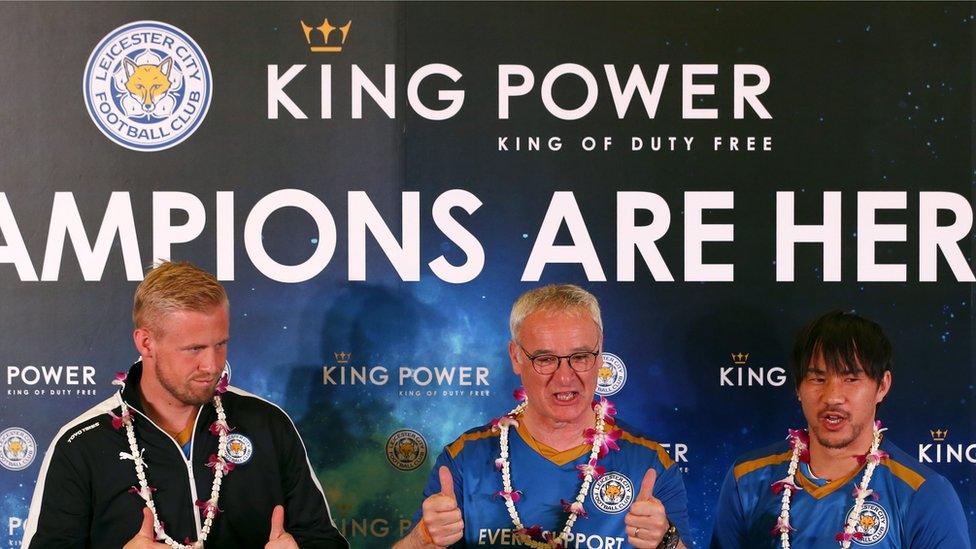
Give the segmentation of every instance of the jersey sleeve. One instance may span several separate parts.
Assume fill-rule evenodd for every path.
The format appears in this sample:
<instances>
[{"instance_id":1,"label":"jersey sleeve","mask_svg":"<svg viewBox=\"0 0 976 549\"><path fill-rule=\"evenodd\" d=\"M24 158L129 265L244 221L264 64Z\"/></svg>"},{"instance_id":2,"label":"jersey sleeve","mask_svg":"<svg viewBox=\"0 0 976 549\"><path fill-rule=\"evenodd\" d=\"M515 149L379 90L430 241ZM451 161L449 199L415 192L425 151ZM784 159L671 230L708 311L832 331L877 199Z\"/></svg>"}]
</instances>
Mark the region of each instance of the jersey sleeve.
<instances>
[{"instance_id":1,"label":"jersey sleeve","mask_svg":"<svg viewBox=\"0 0 976 549\"><path fill-rule=\"evenodd\" d=\"M421 500L421 504L427 498L441 491L439 476L439 470L441 466L446 466L450 470L452 477L454 494L457 502L458 507L464 518L464 488L463 477L456 461L451 457L445 448L437 458L427 480ZM413 517L411 525L411 530L418 524L422 516L422 507L419 506ZM451 547L464 547L464 538Z\"/></svg>"},{"instance_id":2,"label":"jersey sleeve","mask_svg":"<svg viewBox=\"0 0 976 549\"><path fill-rule=\"evenodd\" d=\"M738 549L746 547L746 536L747 528L745 522L745 517L739 493L738 486L731 467L724 479L715 513L715 523L710 544L710 549Z\"/></svg>"},{"instance_id":3,"label":"jersey sleeve","mask_svg":"<svg viewBox=\"0 0 976 549\"><path fill-rule=\"evenodd\" d=\"M676 527L681 538L689 541L691 535L689 521L687 496L683 482L682 475L677 465L672 463L669 468L664 468L663 463L652 495L664 504L667 517Z\"/></svg>"},{"instance_id":4,"label":"jersey sleeve","mask_svg":"<svg viewBox=\"0 0 976 549\"><path fill-rule=\"evenodd\" d=\"M283 437L282 445L283 453L280 457L280 472L284 497L285 519L285 531L292 535L302 548L344 549L350 546L337 529L330 514L330 510L323 490L311 467L304 444L296 428L289 417L282 411L279 431Z\"/></svg>"},{"instance_id":5,"label":"jersey sleeve","mask_svg":"<svg viewBox=\"0 0 976 549\"><path fill-rule=\"evenodd\" d=\"M86 548L90 546L89 538L92 518L90 477L89 470L81 455L70 452L63 442L50 450L51 454L42 466L33 497L22 544L22 548L34 547L48 549Z\"/></svg>"},{"instance_id":6,"label":"jersey sleeve","mask_svg":"<svg viewBox=\"0 0 976 549\"><path fill-rule=\"evenodd\" d=\"M912 549L933 549L950 547L964 549L971 548L966 518L958 496L949 481L937 474L926 479L912 498L908 512L906 526L908 546Z\"/></svg>"}]
</instances>

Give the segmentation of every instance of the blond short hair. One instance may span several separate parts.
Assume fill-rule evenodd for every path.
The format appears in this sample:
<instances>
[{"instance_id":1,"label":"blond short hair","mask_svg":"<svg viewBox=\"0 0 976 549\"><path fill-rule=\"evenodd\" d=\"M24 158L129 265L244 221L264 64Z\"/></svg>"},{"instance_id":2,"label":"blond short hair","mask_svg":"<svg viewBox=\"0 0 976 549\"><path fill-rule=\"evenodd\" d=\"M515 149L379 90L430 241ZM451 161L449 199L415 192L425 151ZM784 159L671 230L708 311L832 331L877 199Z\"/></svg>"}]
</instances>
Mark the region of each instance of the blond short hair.
<instances>
[{"instance_id":1,"label":"blond short hair","mask_svg":"<svg viewBox=\"0 0 976 549\"><path fill-rule=\"evenodd\" d=\"M518 331L525 318L538 311L560 312L573 311L583 312L589 315L598 328L602 336L603 328L600 307L595 296L578 286L570 284L544 286L527 291L518 298L513 305L510 316L510 330L512 339L517 340Z\"/></svg>"},{"instance_id":2,"label":"blond short hair","mask_svg":"<svg viewBox=\"0 0 976 549\"><path fill-rule=\"evenodd\" d=\"M159 330L159 320L165 314L177 311L188 311L207 312L218 306L229 306L229 302L225 289L213 275L187 262L176 262L164 261L148 272L135 291L132 316L135 328L151 327Z\"/></svg>"}]
</instances>

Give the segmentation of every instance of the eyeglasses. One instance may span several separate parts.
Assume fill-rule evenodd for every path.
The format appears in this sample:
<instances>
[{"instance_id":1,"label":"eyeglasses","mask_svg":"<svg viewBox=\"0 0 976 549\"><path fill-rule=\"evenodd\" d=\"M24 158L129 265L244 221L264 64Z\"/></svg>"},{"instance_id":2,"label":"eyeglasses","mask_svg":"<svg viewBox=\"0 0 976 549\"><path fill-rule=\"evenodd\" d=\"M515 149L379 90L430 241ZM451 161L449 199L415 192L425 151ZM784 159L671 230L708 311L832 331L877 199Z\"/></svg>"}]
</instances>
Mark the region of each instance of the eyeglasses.
<instances>
[{"instance_id":1,"label":"eyeglasses","mask_svg":"<svg viewBox=\"0 0 976 549\"><path fill-rule=\"evenodd\" d=\"M535 371L543 375L549 375L555 373L558 369L563 359L566 359L571 369L580 373L585 372L593 368L596 362L596 357L601 354L599 350L574 352L568 355L558 355L550 353L544 353L536 355L531 355L521 344L515 342L530 361Z\"/></svg>"}]
</instances>

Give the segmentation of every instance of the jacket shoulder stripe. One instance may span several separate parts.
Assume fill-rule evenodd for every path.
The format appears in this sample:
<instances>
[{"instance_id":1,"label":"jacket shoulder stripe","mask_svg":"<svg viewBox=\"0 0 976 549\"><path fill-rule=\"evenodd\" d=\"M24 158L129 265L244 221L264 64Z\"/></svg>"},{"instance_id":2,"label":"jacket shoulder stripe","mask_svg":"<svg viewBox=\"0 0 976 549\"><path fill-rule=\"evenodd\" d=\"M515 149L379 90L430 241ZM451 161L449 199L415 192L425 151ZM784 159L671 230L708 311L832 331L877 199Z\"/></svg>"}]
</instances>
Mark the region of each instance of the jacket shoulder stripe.
<instances>
[{"instance_id":1,"label":"jacket shoulder stripe","mask_svg":"<svg viewBox=\"0 0 976 549\"><path fill-rule=\"evenodd\" d=\"M448 453L452 459L456 458L467 442L498 436L500 436L500 433L489 428L471 433L463 434L446 448Z\"/></svg>"},{"instance_id":2,"label":"jacket shoulder stripe","mask_svg":"<svg viewBox=\"0 0 976 549\"><path fill-rule=\"evenodd\" d=\"M733 472L736 482L743 476L756 470L772 465L776 465L790 460L792 456L792 449L785 452L747 461L738 464L734 467Z\"/></svg>"},{"instance_id":3,"label":"jacket shoulder stripe","mask_svg":"<svg viewBox=\"0 0 976 549\"><path fill-rule=\"evenodd\" d=\"M917 491L926 480L923 476L907 466L890 458L881 461L882 464L887 466L893 475L900 479Z\"/></svg>"},{"instance_id":4,"label":"jacket shoulder stripe","mask_svg":"<svg viewBox=\"0 0 976 549\"><path fill-rule=\"evenodd\" d=\"M663 446L658 443L646 438L636 436L626 431L622 430L621 439L631 443L646 447L651 450L656 452L658 457L665 469L670 469L674 464L674 462L667 453Z\"/></svg>"}]
</instances>

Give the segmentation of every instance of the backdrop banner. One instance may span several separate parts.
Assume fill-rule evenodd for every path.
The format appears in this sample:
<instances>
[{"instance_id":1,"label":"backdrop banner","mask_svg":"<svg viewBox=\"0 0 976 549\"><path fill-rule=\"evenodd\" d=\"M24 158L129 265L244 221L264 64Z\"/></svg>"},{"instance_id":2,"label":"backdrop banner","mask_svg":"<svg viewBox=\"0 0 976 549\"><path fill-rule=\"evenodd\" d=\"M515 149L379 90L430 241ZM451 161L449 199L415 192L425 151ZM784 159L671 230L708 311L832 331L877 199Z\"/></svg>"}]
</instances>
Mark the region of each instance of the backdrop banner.
<instances>
[{"instance_id":1,"label":"backdrop banner","mask_svg":"<svg viewBox=\"0 0 976 549\"><path fill-rule=\"evenodd\" d=\"M788 362L793 336L804 323L831 309L855 311L881 323L894 345L893 389L879 410L891 441L950 480L964 503L971 537L976 533L976 400L973 344L974 4L843 4L173 3L148 3L3 3L0 11L0 542L18 548L42 458L61 425L113 393L113 377L138 357L132 342L131 297L146 268L159 259L188 260L218 275L230 292L232 384L280 404L297 423L338 525L354 547L388 547L407 531L436 454L462 432L511 410L517 380L507 356L509 307L520 293L545 283L574 282L596 294L603 307L606 348L597 391L615 401L621 418L663 444L684 473L691 515L690 545L707 546L721 480L738 455L785 438L788 428L804 426Z\"/></svg>"}]
</instances>

